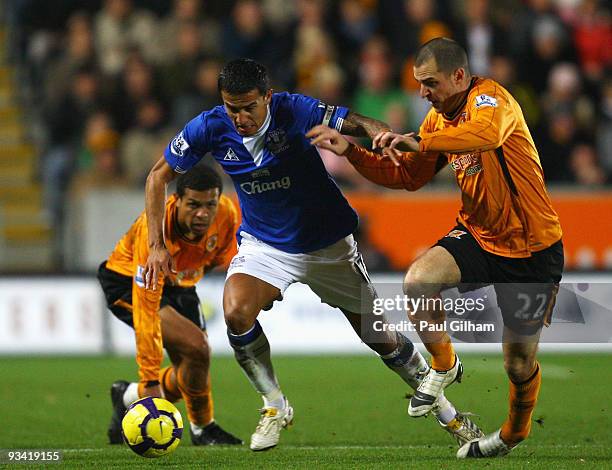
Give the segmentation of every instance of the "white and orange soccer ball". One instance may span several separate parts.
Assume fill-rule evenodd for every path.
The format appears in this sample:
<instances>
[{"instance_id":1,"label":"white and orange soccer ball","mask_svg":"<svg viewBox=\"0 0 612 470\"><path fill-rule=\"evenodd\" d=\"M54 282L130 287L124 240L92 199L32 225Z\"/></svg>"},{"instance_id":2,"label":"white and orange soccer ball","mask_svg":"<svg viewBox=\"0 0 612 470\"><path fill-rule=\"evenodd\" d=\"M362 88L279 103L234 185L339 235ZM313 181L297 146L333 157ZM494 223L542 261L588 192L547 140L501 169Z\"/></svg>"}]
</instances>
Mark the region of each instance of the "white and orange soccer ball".
<instances>
[{"instance_id":1,"label":"white and orange soccer ball","mask_svg":"<svg viewBox=\"0 0 612 470\"><path fill-rule=\"evenodd\" d=\"M183 422L181 414L175 406L166 399L147 397L138 400L130 405L122 421L122 432L124 440L131 450L144 457L151 458L161 457L172 453L179 445L183 430Z\"/></svg>"}]
</instances>

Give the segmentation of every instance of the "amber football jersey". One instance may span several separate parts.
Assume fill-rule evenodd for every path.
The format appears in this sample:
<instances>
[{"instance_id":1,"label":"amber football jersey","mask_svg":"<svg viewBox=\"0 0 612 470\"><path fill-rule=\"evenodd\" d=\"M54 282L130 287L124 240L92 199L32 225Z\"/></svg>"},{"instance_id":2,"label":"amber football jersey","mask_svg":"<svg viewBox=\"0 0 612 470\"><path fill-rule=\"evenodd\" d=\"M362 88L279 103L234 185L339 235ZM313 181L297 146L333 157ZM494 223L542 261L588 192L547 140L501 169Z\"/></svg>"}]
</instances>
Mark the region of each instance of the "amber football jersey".
<instances>
[{"instance_id":1,"label":"amber football jersey","mask_svg":"<svg viewBox=\"0 0 612 470\"><path fill-rule=\"evenodd\" d=\"M216 216L204 237L196 242L185 239L176 231L174 221L176 216L178 196L176 194L168 198L166 203L164 223L164 239L166 247L173 259L176 272L164 280L160 275L156 290L145 289L142 273L149 254L147 220L144 211L117 244L106 264L106 268L132 278L132 298L133 320L136 337L137 359L140 369L140 377L142 381L158 380L159 368L163 357L161 327L158 312L164 283L182 287L193 287L204 275L206 271L214 267L227 265L236 252L235 233L239 223L238 212L230 199L221 195Z\"/></svg>"},{"instance_id":2,"label":"amber football jersey","mask_svg":"<svg viewBox=\"0 0 612 470\"><path fill-rule=\"evenodd\" d=\"M462 193L462 204L458 219L470 232L484 250L497 255L514 258L523 258L550 246L561 238L562 233L558 217L553 208L544 184L543 174L538 154L519 105L507 90L493 80L475 77L462 104L454 116L449 117L431 109L420 127L420 151L402 154L400 167L394 166L390 159L355 146L350 147L347 158L363 176L375 182L389 187L416 190L430 180L442 166L450 164Z\"/></svg>"}]
</instances>

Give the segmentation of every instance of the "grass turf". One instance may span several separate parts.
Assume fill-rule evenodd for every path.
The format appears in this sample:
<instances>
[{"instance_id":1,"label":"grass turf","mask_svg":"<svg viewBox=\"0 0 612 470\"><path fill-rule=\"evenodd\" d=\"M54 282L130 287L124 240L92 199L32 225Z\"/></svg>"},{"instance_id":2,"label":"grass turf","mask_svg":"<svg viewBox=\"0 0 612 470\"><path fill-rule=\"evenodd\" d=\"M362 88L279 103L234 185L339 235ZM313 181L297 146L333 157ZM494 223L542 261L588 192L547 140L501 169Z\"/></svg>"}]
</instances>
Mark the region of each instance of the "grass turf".
<instances>
[{"instance_id":1,"label":"grass turf","mask_svg":"<svg viewBox=\"0 0 612 470\"><path fill-rule=\"evenodd\" d=\"M97 357L25 358L1 357L0 413L3 429L0 445L1 449L44 448L64 450L62 468L135 468L155 466L189 468L478 468L528 467L533 468L612 468L612 452L609 434L612 410L607 399L612 380L609 368L612 355L590 354L542 354L543 384L530 438L503 460L456 461L454 441L431 419L412 419L407 416L406 386L373 356L276 357L275 366L283 388L295 409L295 426L282 434L279 447L266 453L251 453L246 445L239 448L192 447L187 436L173 455L150 461L134 454L124 446L106 445L106 428L111 412L108 388L115 379L135 377L136 371L133 358ZM487 433L501 426L507 410L507 384L500 355L465 355L463 359L466 371L463 383L452 385L447 394L459 409L473 411L481 416L475 419ZM213 360L213 386L217 421L225 428L247 441L256 424L261 402L231 357L218 357Z\"/></svg>"}]
</instances>

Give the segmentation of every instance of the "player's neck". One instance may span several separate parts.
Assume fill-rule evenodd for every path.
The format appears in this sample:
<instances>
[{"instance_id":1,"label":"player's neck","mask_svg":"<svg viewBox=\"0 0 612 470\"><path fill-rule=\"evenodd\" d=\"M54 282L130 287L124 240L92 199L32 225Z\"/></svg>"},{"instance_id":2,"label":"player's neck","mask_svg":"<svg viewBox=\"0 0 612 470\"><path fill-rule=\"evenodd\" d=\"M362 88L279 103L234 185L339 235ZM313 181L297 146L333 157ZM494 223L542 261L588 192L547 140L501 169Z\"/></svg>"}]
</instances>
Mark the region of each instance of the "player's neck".
<instances>
[{"instance_id":1,"label":"player's neck","mask_svg":"<svg viewBox=\"0 0 612 470\"><path fill-rule=\"evenodd\" d=\"M444 106L447 111L444 111L443 114L445 118L453 121L464 107L467 101L467 97L472 87L476 77L472 77L469 81L467 87L463 90L451 96L445 101Z\"/></svg>"}]
</instances>

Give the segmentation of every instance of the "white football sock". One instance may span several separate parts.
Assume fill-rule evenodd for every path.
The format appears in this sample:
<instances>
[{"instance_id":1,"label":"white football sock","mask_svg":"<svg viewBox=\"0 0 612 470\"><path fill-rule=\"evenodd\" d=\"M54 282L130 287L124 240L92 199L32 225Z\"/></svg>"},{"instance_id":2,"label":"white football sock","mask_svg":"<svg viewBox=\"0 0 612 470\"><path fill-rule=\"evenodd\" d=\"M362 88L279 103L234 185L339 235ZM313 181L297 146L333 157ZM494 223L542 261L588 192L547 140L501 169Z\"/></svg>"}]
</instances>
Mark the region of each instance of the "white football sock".
<instances>
[{"instance_id":1,"label":"white football sock","mask_svg":"<svg viewBox=\"0 0 612 470\"><path fill-rule=\"evenodd\" d=\"M436 417L442 424L446 425L454 419L456 418L457 412L455 408L449 400L442 394L438 399L438 406L433 408L433 413Z\"/></svg>"},{"instance_id":2,"label":"white football sock","mask_svg":"<svg viewBox=\"0 0 612 470\"><path fill-rule=\"evenodd\" d=\"M254 326L248 331L240 335L234 335L228 329L228 337L231 345L234 350L236 360L253 386L262 396L266 407L275 407L281 409L285 406L283 395L275 375L271 360L270 347L269 343L258 321L255 321Z\"/></svg>"},{"instance_id":3,"label":"white football sock","mask_svg":"<svg viewBox=\"0 0 612 470\"><path fill-rule=\"evenodd\" d=\"M129 384L123 395L123 403L126 408L130 406L134 402L139 399L138 390L138 383L134 382Z\"/></svg>"},{"instance_id":4,"label":"white football sock","mask_svg":"<svg viewBox=\"0 0 612 470\"><path fill-rule=\"evenodd\" d=\"M262 396L264 403L264 407L267 408L274 407L272 408L283 409L286 407L286 401L281 391L277 390L270 393L265 394Z\"/></svg>"},{"instance_id":5,"label":"white football sock","mask_svg":"<svg viewBox=\"0 0 612 470\"><path fill-rule=\"evenodd\" d=\"M190 426L192 433L196 436L200 436L203 431L204 428L214 422L214 419L205 425L201 426L190 422Z\"/></svg>"}]
</instances>

